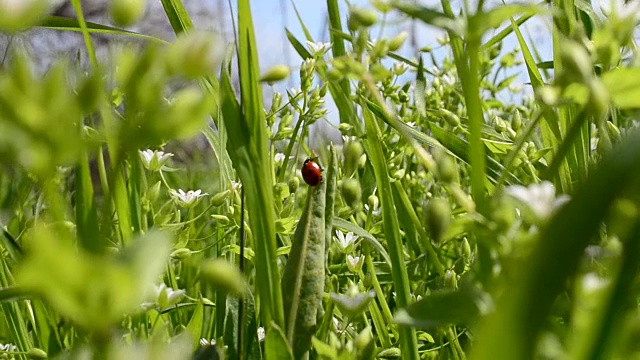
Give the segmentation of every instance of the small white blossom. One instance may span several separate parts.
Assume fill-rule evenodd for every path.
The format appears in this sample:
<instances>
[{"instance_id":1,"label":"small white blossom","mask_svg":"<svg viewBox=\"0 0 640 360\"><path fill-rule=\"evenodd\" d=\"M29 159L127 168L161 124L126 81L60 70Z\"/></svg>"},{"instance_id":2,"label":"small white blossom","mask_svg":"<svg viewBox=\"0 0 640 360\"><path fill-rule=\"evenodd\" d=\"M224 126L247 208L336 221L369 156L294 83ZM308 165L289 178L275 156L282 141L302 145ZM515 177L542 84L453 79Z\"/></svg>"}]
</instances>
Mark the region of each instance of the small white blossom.
<instances>
[{"instance_id":1,"label":"small white blossom","mask_svg":"<svg viewBox=\"0 0 640 360\"><path fill-rule=\"evenodd\" d=\"M324 43L322 42L314 43L310 41L307 41L307 44L312 55L316 57L320 57L324 55L332 46L333 45L329 42Z\"/></svg>"},{"instance_id":2,"label":"small white blossom","mask_svg":"<svg viewBox=\"0 0 640 360\"><path fill-rule=\"evenodd\" d=\"M209 346L215 346L216 344L216 340L214 339L209 340L205 338L201 338L200 341L200 345L204 347Z\"/></svg>"},{"instance_id":3,"label":"small white blossom","mask_svg":"<svg viewBox=\"0 0 640 360\"><path fill-rule=\"evenodd\" d=\"M185 295L185 290L174 290L162 283L155 289L156 300L155 301L157 305L161 308L165 308L176 304L180 302Z\"/></svg>"},{"instance_id":4,"label":"small white blossom","mask_svg":"<svg viewBox=\"0 0 640 360\"><path fill-rule=\"evenodd\" d=\"M456 80L455 77L448 74L443 74L445 75L442 75L441 79L443 83L449 86L452 86L456 84Z\"/></svg>"},{"instance_id":5,"label":"small white blossom","mask_svg":"<svg viewBox=\"0 0 640 360\"><path fill-rule=\"evenodd\" d=\"M448 34L444 33L436 38L436 40L440 45L444 45L448 44L450 40Z\"/></svg>"},{"instance_id":6,"label":"small white blossom","mask_svg":"<svg viewBox=\"0 0 640 360\"><path fill-rule=\"evenodd\" d=\"M346 253L350 252L352 247L354 243L358 238L359 237L352 232L348 232L345 236L345 234L337 230L336 231L337 245L342 253Z\"/></svg>"},{"instance_id":7,"label":"small white blossom","mask_svg":"<svg viewBox=\"0 0 640 360\"><path fill-rule=\"evenodd\" d=\"M344 143L346 143L351 141L355 141L358 139L354 136L349 136L343 135L341 136Z\"/></svg>"},{"instance_id":8,"label":"small white blossom","mask_svg":"<svg viewBox=\"0 0 640 360\"><path fill-rule=\"evenodd\" d=\"M240 189L242 185L241 182L231 181L231 190L236 191Z\"/></svg>"},{"instance_id":9,"label":"small white blossom","mask_svg":"<svg viewBox=\"0 0 640 360\"><path fill-rule=\"evenodd\" d=\"M401 75L405 73L408 68L407 64L406 64L403 62L394 62L393 67L393 72L397 75Z\"/></svg>"},{"instance_id":10,"label":"small white blossom","mask_svg":"<svg viewBox=\"0 0 640 360\"><path fill-rule=\"evenodd\" d=\"M274 156L274 160L277 165L280 166L282 165L285 159L285 155L282 153L276 153Z\"/></svg>"},{"instance_id":11,"label":"small white blossom","mask_svg":"<svg viewBox=\"0 0 640 360\"><path fill-rule=\"evenodd\" d=\"M334 330L337 332L341 329L339 329L340 325L340 321L334 316L333 319L332 323L333 323Z\"/></svg>"},{"instance_id":12,"label":"small white blossom","mask_svg":"<svg viewBox=\"0 0 640 360\"><path fill-rule=\"evenodd\" d=\"M512 83L508 88L511 93L517 94L521 92L524 88L523 84L521 83Z\"/></svg>"},{"instance_id":13,"label":"small white blossom","mask_svg":"<svg viewBox=\"0 0 640 360\"><path fill-rule=\"evenodd\" d=\"M257 334L259 342L263 342L265 338L266 335L264 327L259 327L257 330Z\"/></svg>"},{"instance_id":14,"label":"small white blossom","mask_svg":"<svg viewBox=\"0 0 640 360\"><path fill-rule=\"evenodd\" d=\"M17 352L18 350L17 346L13 344L0 344L0 351L7 352Z\"/></svg>"},{"instance_id":15,"label":"small white blossom","mask_svg":"<svg viewBox=\"0 0 640 360\"><path fill-rule=\"evenodd\" d=\"M182 189L177 189L179 191L171 190L171 194L175 201L179 206L187 208L195 206L203 196L208 195L207 193L202 193L199 189L194 191L190 190L185 193Z\"/></svg>"},{"instance_id":16,"label":"small white blossom","mask_svg":"<svg viewBox=\"0 0 640 360\"><path fill-rule=\"evenodd\" d=\"M365 256L363 255L359 256L355 256L355 257L349 254L348 253L346 261L348 269L354 273L358 273L362 268L363 263L364 265Z\"/></svg>"},{"instance_id":17,"label":"small white blossom","mask_svg":"<svg viewBox=\"0 0 640 360\"><path fill-rule=\"evenodd\" d=\"M382 211L381 207L376 207L378 208L373 209L372 214L374 216L380 216ZM366 211L368 214L370 206L368 204L364 204L365 213Z\"/></svg>"},{"instance_id":18,"label":"small white blossom","mask_svg":"<svg viewBox=\"0 0 640 360\"><path fill-rule=\"evenodd\" d=\"M604 288L609 284L609 280L598 275L595 273L591 272L584 275L582 279L582 288L588 293L592 293Z\"/></svg>"},{"instance_id":19,"label":"small white blossom","mask_svg":"<svg viewBox=\"0 0 640 360\"><path fill-rule=\"evenodd\" d=\"M290 100L297 98L298 96L302 91L300 88L294 87L295 88L291 88L288 92L289 96L290 96Z\"/></svg>"},{"instance_id":20,"label":"small white blossom","mask_svg":"<svg viewBox=\"0 0 640 360\"><path fill-rule=\"evenodd\" d=\"M590 140L590 147L591 151L596 151L598 147L599 142L599 138L597 137L592 137Z\"/></svg>"},{"instance_id":21,"label":"small white blossom","mask_svg":"<svg viewBox=\"0 0 640 360\"><path fill-rule=\"evenodd\" d=\"M162 151L157 151L148 149L143 151L139 151L140 156L144 166L151 171L157 171L161 169L173 155L172 153L166 153Z\"/></svg>"},{"instance_id":22,"label":"small white blossom","mask_svg":"<svg viewBox=\"0 0 640 360\"><path fill-rule=\"evenodd\" d=\"M539 184L533 184L528 187L517 185L509 186L505 192L529 208L538 219L545 219L557 208L565 203L570 199L566 194L556 198L555 193L555 189L552 183L545 181Z\"/></svg>"}]
</instances>

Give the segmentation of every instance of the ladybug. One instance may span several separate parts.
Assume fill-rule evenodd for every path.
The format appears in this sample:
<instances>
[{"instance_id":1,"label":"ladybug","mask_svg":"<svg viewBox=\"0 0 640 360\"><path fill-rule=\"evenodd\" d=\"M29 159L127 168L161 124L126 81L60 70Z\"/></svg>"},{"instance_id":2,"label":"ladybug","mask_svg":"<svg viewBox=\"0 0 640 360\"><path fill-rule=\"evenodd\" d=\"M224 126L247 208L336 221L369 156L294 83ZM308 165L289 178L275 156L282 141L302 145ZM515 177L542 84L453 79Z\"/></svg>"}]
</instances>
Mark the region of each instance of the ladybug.
<instances>
[{"instance_id":1,"label":"ladybug","mask_svg":"<svg viewBox=\"0 0 640 360\"><path fill-rule=\"evenodd\" d=\"M304 162L301 170L302 176L304 180L308 185L313 186L317 186L322 180L322 176L321 172L323 171L322 167L311 158L307 158Z\"/></svg>"}]
</instances>

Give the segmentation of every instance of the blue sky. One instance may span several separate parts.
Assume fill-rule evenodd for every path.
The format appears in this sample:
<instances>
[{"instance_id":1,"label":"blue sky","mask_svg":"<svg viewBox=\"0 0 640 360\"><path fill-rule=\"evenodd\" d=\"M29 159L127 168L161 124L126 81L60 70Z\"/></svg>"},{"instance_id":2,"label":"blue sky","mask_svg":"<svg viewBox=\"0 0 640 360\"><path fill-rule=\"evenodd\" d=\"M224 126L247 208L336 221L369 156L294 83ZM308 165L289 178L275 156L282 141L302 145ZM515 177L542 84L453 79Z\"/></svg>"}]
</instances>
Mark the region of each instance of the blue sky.
<instances>
[{"instance_id":1,"label":"blue sky","mask_svg":"<svg viewBox=\"0 0 640 360\"><path fill-rule=\"evenodd\" d=\"M291 0L255 0L251 2L261 63L263 69L278 63L285 63L295 68L300 65L300 60L294 50L289 46L285 35L284 28L288 28L299 40L304 40L304 36L295 13ZM317 42L321 40L327 41L327 35L325 22L327 10L325 0L293 0L305 24ZM550 55L551 38L549 29L550 25L539 20L529 23L524 30L526 37L528 33L532 40L531 46L535 46L543 56ZM418 26L418 46L429 45L435 47L437 46L436 38L443 33L433 28L425 26ZM408 21L396 26L386 26L385 35L390 37L402 30L409 30ZM510 35L503 46L505 51L512 49L518 45L515 38ZM425 6L440 10L440 1L419 1ZM369 1L365 0L350 0L351 3L370 8ZM346 1L339 1L343 14L347 13ZM403 55L410 56L414 55L409 47L405 46ZM523 83L527 81L526 74L523 70L520 80ZM398 19L398 13L391 13L390 19ZM494 6L495 1L488 1L489 6ZM453 0L454 7L460 2Z\"/></svg>"}]
</instances>

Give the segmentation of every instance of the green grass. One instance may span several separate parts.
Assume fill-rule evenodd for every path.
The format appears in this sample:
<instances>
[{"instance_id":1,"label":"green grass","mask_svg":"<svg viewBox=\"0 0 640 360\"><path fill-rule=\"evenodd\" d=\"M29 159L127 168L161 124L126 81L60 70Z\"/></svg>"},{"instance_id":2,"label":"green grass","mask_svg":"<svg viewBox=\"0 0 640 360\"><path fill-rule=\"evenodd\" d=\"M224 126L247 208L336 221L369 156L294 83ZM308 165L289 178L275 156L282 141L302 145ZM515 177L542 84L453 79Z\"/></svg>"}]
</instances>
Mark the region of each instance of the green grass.
<instances>
[{"instance_id":1,"label":"green grass","mask_svg":"<svg viewBox=\"0 0 640 360\"><path fill-rule=\"evenodd\" d=\"M0 17L0 30L11 32L35 26L82 33L90 62L83 70L60 63L41 76L33 75L30 60L18 52L0 66L0 358L70 358L231 359L415 359L638 358L638 257L640 133L636 130L640 73L635 66L634 19L613 14L603 18L586 2L560 1L535 5L478 6L455 9L445 0L436 9L401 1L341 9L339 1L327 0L329 48L316 48L303 18L297 13L305 39L284 32L300 58L298 88L264 99L256 37L249 0L237 1L235 44L220 58L209 61L221 39L195 30L181 0L161 1L177 39L174 43L85 20L50 17L37 5L11 19ZM448 35L438 49L412 49L386 27L397 16L441 29ZM529 20L552 16L553 57L541 59L522 28ZM95 55L94 32L144 41L140 49L126 48L104 63ZM323 183L309 187L297 171L308 156L324 166ZM329 120L333 119L344 143L310 139L310 129ZM510 86L518 69L528 77L534 98ZM518 51L501 49L509 37L519 44ZM326 101L335 102L338 113L327 115ZM207 140L204 148L189 141L197 137ZM82 14L81 1L71 3Z\"/></svg>"}]
</instances>

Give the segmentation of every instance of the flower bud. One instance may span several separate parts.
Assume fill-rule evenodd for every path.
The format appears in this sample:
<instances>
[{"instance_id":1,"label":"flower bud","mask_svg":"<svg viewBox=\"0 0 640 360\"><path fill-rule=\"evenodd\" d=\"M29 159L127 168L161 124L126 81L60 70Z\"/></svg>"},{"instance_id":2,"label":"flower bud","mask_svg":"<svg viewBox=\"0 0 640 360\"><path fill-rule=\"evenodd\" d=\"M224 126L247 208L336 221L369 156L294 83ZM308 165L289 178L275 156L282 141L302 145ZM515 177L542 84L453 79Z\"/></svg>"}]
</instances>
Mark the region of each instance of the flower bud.
<instances>
[{"instance_id":1,"label":"flower bud","mask_svg":"<svg viewBox=\"0 0 640 360\"><path fill-rule=\"evenodd\" d=\"M229 224L230 223L230 219L227 216L215 214L210 216L221 226L224 226Z\"/></svg>"},{"instance_id":2,"label":"flower bud","mask_svg":"<svg viewBox=\"0 0 640 360\"><path fill-rule=\"evenodd\" d=\"M201 277L210 283L218 290L222 290L237 296L245 296L248 287L246 280L238 268L238 267L224 260L218 259L208 261L201 266Z\"/></svg>"},{"instance_id":3,"label":"flower bud","mask_svg":"<svg viewBox=\"0 0 640 360\"><path fill-rule=\"evenodd\" d=\"M374 340L371 332L371 328L368 326L360 332L353 341L357 350L361 352L367 352L372 345ZM372 356L367 358L373 358Z\"/></svg>"},{"instance_id":4,"label":"flower bud","mask_svg":"<svg viewBox=\"0 0 640 360\"><path fill-rule=\"evenodd\" d=\"M446 200L439 198L433 198L428 204L425 211L426 221L429 227L433 239L437 242L441 241L444 233L446 230L449 224L451 216L451 212L449 204Z\"/></svg>"},{"instance_id":5,"label":"flower bud","mask_svg":"<svg viewBox=\"0 0 640 360\"><path fill-rule=\"evenodd\" d=\"M436 157L436 161L438 176L439 179L445 183L451 183L455 181L457 173L457 168L454 163L450 156L443 152L438 152Z\"/></svg>"},{"instance_id":6,"label":"flower bud","mask_svg":"<svg viewBox=\"0 0 640 360\"><path fill-rule=\"evenodd\" d=\"M344 164L345 176L350 176L354 173L357 168L360 157L363 153L363 148L360 142L356 140L346 142L344 149Z\"/></svg>"},{"instance_id":7,"label":"flower bud","mask_svg":"<svg viewBox=\"0 0 640 360\"><path fill-rule=\"evenodd\" d=\"M377 15L374 11L358 7L352 6L349 10L349 22L353 22L352 26L359 27L369 27L373 25L377 22Z\"/></svg>"},{"instance_id":8,"label":"flower bud","mask_svg":"<svg viewBox=\"0 0 640 360\"><path fill-rule=\"evenodd\" d=\"M517 132L522 126L522 119L521 114L519 110L516 110L513 116L511 124L511 128L515 131Z\"/></svg>"},{"instance_id":9,"label":"flower bud","mask_svg":"<svg viewBox=\"0 0 640 360\"><path fill-rule=\"evenodd\" d=\"M356 208L359 203L361 199L361 188L360 184L358 180L353 178L347 178L342 181L341 188L341 193L343 198L348 206L352 208Z\"/></svg>"},{"instance_id":10,"label":"flower bud","mask_svg":"<svg viewBox=\"0 0 640 360\"><path fill-rule=\"evenodd\" d=\"M226 190L218 193L211 197L211 204L216 207L222 205L228 196L231 192L229 189Z\"/></svg>"},{"instance_id":11,"label":"flower bud","mask_svg":"<svg viewBox=\"0 0 640 360\"><path fill-rule=\"evenodd\" d=\"M360 156L358 163L358 167L361 169L365 168L367 160L367 156L366 153Z\"/></svg>"},{"instance_id":12,"label":"flower bud","mask_svg":"<svg viewBox=\"0 0 640 360\"><path fill-rule=\"evenodd\" d=\"M465 259L465 261L469 261L469 260L471 257L472 252L471 251L471 247L466 237L464 238L463 239L461 249L463 259Z\"/></svg>"},{"instance_id":13,"label":"flower bud","mask_svg":"<svg viewBox=\"0 0 640 360\"><path fill-rule=\"evenodd\" d=\"M388 50L391 51L395 51L399 49L404 43L408 37L408 32L404 31L402 31L397 35L390 40L389 39L388 46Z\"/></svg>"},{"instance_id":14,"label":"flower bud","mask_svg":"<svg viewBox=\"0 0 640 360\"><path fill-rule=\"evenodd\" d=\"M282 101L282 94L278 92L274 92L272 98L270 113L276 113L279 108L281 107Z\"/></svg>"},{"instance_id":15,"label":"flower bud","mask_svg":"<svg viewBox=\"0 0 640 360\"><path fill-rule=\"evenodd\" d=\"M339 131L343 133L345 133L351 131L353 128L353 126L347 123L341 123L338 127Z\"/></svg>"},{"instance_id":16,"label":"flower bud","mask_svg":"<svg viewBox=\"0 0 640 360\"><path fill-rule=\"evenodd\" d=\"M362 255L354 257L352 255L348 254L346 258L347 266L349 270L350 271L354 273L359 273L361 270L364 263L365 257L365 255Z\"/></svg>"},{"instance_id":17,"label":"flower bud","mask_svg":"<svg viewBox=\"0 0 640 360\"><path fill-rule=\"evenodd\" d=\"M497 116L494 120L494 130L499 133L503 133L505 132L507 128L507 124L506 123L502 118L498 117Z\"/></svg>"},{"instance_id":18,"label":"flower bud","mask_svg":"<svg viewBox=\"0 0 640 360\"><path fill-rule=\"evenodd\" d=\"M215 72L220 59L220 53L216 46L217 42L215 37L212 33L195 31L188 33L181 33L176 40L170 47L168 54L168 65L171 70L188 78L197 78L211 74Z\"/></svg>"},{"instance_id":19,"label":"flower bud","mask_svg":"<svg viewBox=\"0 0 640 360\"><path fill-rule=\"evenodd\" d=\"M460 119L457 115L452 112L448 110L443 108L444 109L439 109L442 114L446 122L453 127L456 127L460 125Z\"/></svg>"},{"instance_id":20,"label":"flower bud","mask_svg":"<svg viewBox=\"0 0 640 360\"><path fill-rule=\"evenodd\" d=\"M171 257L183 261L187 259L192 255L192 251L190 249L186 248L179 248L171 253Z\"/></svg>"},{"instance_id":21,"label":"flower bud","mask_svg":"<svg viewBox=\"0 0 640 360\"><path fill-rule=\"evenodd\" d=\"M147 194L147 198L151 201L155 201L158 197L160 191L161 185L161 181L159 181L149 188Z\"/></svg>"},{"instance_id":22,"label":"flower bud","mask_svg":"<svg viewBox=\"0 0 640 360\"><path fill-rule=\"evenodd\" d=\"M26 354L29 359L39 360L40 359L46 359L48 358L48 354L43 350L39 348L32 348L28 350Z\"/></svg>"},{"instance_id":23,"label":"flower bud","mask_svg":"<svg viewBox=\"0 0 640 360\"><path fill-rule=\"evenodd\" d=\"M299 178L297 176L292 178L288 181L289 192L292 194L294 194L297 190L299 186L300 182Z\"/></svg>"},{"instance_id":24,"label":"flower bud","mask_svg":"<svg viewBox=\"0 0 640 360\"><path fill-rule=\"evenodd\" d=\"M445 285L447 288L454 289L454 290L458 288L457 279L457 275L455 271L453 270L447 270L444 276L445 278Z\"/></svg>"},{"instance_id":25,"label":"flower bud","mask_svg":"<svg viewBox=\"0 0 640 360\"><path fill-rule=\"evenodd\" d=\"M290 73L290 69L287 65L279 64L274 66L269 69L261 76L260 81L263 82L272 83L280 81L286 79Z\"/></svg>"},{"instance_id":26,"label":"flower bud","mask_svg":"<svg viewBox=\"0 0 640 360\"><path fill-rule=\"evenodd\" d=\"M144 14L145 8L145 0L111 0L109 11L111 17L117 25L124 27L132 25L139 20L140 17Z\"/></svg>"},{"instance_id":27,"label":"flower bud","mask_svg":"<svg viewBox=\"0 0 640 360\"><path fill-rule=\"evenodd\" d=\"M10 32L8 33L23 31L36 24L46 15L50 8L49 0L2 0L0 3L0 32Z\"/></svg>"},{"instance_id":28,"label":"flower bud","mask_svg":"<svg viewBox=\"0 0 640 360\"><path fill-rule=\"evenodd\" d=\"M403 177L404 179L405 173L406 175L405 169L399 169L393 173L392 178L396 180L402 180Z\"/></svg>"},{"instance_id":29,"label":"flower bud","mask_svg":"<svg viewBox=\"0 0 640 360\"><path fill-rule=\"evenodd\" d=\"M368 200L368 203L369 207L372 211L378 208L379 204L379 198L375 195L370 195L367 200Z\"/></svg>"},{"instance_id":30,"label":"flower bud","mask_svg":"<svg viewBox=\"0 0 640 360\"><path fill-rule=\"evenodd\" d=\"M610 121L606 121L606 125L607 131L611 139L614 143L620 140L621 136L621 133L619 129L615 124Z\"/></svg>"},{"instance_id":31,"label":"flower bud","mask_svg":"<svg viewBox=\"0 0 640 360\"><path fill-rule=\"evenodd\" d=\"M563 66L563 75L568 77L571 80L580 82L584 82L592 78L593 70L593 65L591 57L585 48L577 43L570 41L566 41L560 49L560 56Z\"/></svg>"},{"instance_id":32,"label":"flower bud","mask_svg":"<svg viewBox=\"0 0 640 360\"><path fill-rule=\"evenodd\" d=\"M395 347L391 347L383 350L378 353L377 356L379 358L401 358L402 354L400 349Z\"/></svg>"}]
</instances>

